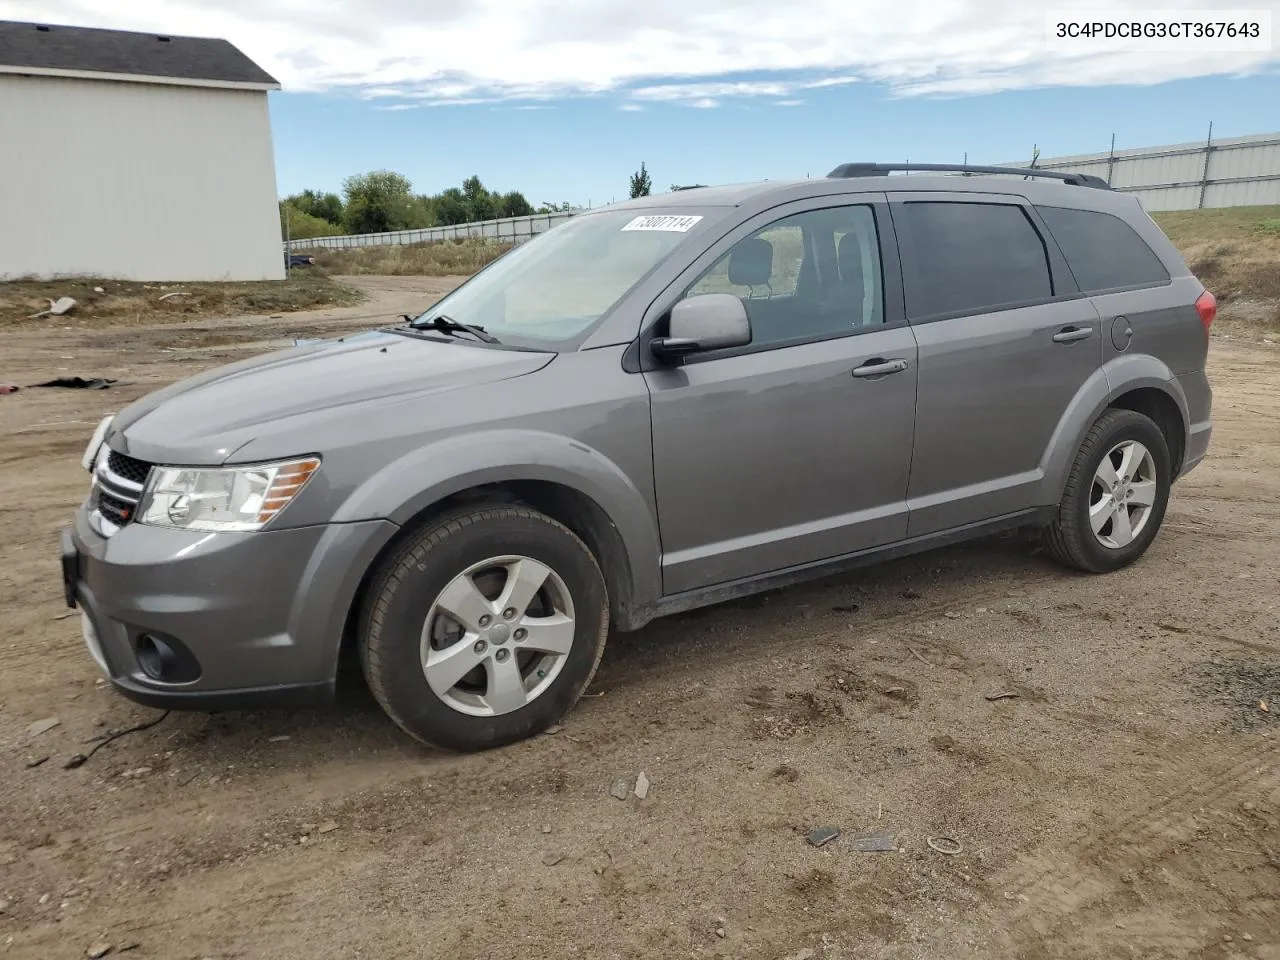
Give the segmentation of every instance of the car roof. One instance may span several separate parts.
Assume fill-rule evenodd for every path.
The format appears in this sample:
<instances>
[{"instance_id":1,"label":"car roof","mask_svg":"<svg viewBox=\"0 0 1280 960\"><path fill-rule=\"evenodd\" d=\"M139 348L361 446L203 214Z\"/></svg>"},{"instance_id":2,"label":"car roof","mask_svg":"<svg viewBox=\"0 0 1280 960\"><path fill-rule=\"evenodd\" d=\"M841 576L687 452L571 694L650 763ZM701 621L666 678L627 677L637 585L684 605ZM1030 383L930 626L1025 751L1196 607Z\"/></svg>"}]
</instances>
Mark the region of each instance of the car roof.
<instances>
[{"instance_id":1,"label":"car roof","mask_svg":"<svg viewBox=\"0 0 1280 960\"><path fill-rule=\"evenodd\" d=\"M1140 206L1136 198L1123 192L1069 184L1057 179L1029 178L1018 175L977 174L969 176L930 173L905 176L824 177L778 180L689 188L618 202L595 210L639 210L705 207L734 207L772 201L781 203L797 199L865 192L936 192L1016 195L1035 203L1111 212L1128 211Z\"/></svg>"}]
</instances>

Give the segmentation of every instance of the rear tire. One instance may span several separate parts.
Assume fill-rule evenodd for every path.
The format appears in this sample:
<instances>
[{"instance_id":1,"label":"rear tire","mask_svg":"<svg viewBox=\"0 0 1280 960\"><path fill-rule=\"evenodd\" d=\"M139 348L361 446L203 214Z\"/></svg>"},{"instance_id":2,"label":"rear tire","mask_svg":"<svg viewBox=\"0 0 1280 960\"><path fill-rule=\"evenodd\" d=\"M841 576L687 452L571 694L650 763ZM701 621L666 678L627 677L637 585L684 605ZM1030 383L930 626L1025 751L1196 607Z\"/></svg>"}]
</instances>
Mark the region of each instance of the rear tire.
<instances>
[{"instance_id":1,"label":"rear tire","mask_svg":"<svg viewBox=\"0 0 1280 960\"><path fill-rule=\"evenodd\" d=\"M1069 474L1056 520L1045 530L1045 542L1050 555L1066 566L1090 573L1110 572L1131 564L1145 553L1158 532L1166 512L1171 482L1170 456L1166 439L1153 420L1131 410L1111 409L1101 415L1082 442Z\"/></svg>"},{"instance_id":2,"label":"rear tire","mask_svg":"<svg viewBox=\"0 0 1280 960\"><path fill-rule=\"evenodd\" d=\"M607 589L599 567L587 546L563 524L523 506L481 505L443 515L410 536L383 564L373 579L363 612L359 644L364 675L378 704L402 730L422 742L457 751L474 751L505 745L539 733L566 715L588 686L602 657L609 628Z\"/></svg>"}]
</instances>

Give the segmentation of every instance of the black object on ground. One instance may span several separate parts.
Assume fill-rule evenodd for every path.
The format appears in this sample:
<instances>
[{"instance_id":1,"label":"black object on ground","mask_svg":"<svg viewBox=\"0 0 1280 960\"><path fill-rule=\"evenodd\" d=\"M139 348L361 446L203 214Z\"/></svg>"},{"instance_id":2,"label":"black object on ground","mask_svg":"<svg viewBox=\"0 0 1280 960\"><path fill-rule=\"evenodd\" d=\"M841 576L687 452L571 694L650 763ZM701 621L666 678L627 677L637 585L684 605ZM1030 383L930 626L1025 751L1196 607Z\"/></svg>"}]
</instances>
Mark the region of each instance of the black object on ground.
<instances>
[{"instance_id":1,"label":"black object on ground","mask_svg":"<svg viewBox=\"0 0 1280 960\"><path fill-rule=\"evenodd\" d=\"M113 379L99 378L86 379L78 377L63 377L33 385L39 387L55 387L79 389L107 389L119 381Z\"/></svg>"}]
</instances>

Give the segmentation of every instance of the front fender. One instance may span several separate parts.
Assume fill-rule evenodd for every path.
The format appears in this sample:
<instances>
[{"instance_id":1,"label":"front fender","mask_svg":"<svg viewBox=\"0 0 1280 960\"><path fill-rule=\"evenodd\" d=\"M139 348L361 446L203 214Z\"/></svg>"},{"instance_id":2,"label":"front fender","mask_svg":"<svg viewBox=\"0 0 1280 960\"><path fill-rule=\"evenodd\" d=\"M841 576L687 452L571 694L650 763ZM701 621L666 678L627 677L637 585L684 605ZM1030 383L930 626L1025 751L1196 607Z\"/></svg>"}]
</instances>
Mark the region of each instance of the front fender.
<instances>
[{"instance_id":1,"label":"front fender","mask_svg":"<svg viewBox=\"0 0 1280 960\"><path fill-rule=\"evenodd\" d=\"M633 603L648 606L660 597L660 545L655 519L647 501L631 478L610 459L582 442L562 436L533 430L505 429L454 436L424 446L388 464L361 484L336 511L333 521L342 523L384 518L402 526L422 511L449 496L486 484L516 481L544 481L568 487L594 501L608 517L620 537L630 570Z\"/></svg>"},{"instance_id":2,"label":"front fender","mask_svg":"<svg viewBox=\"0 0 1280 960\"><path fill-rule=\"evenodd\" d=\"M1153 388L1165 393L1178 407L1185 430L1189 422L1187 398L1177 378L1166 364L1154 357L1142 354L1116 357L1100 368L1082 385L1060 420L1045 451L1041 462L1042 480L1037 502L1047 506L1060 503L1071 466L1086 435L1103 411L1118 398L1136 389Z\"/></svg>"}]
</instances>

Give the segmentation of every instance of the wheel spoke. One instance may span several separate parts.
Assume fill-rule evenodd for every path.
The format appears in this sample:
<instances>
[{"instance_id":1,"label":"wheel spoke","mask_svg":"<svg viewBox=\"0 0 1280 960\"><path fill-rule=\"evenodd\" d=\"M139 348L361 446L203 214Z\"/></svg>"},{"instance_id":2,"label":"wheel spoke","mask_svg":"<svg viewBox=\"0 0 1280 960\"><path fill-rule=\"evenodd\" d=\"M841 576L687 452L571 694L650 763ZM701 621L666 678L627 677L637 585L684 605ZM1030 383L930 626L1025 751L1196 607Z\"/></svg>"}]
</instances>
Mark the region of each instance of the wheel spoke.
<instances>
[{"instance_id":1,"label":"wheel spoke","mask_svg":"<svg viewBox=\"0 0 1280 960\"><path fill-rule=\"evenodd\" d=\"M521 558L507 567L508 578L501 595L494 605L499 612L514 607L516 617L523 616L539 590L545 583L550 573L550 569L538 561L527 558Z\"/></svg>"},{"instance_id":2,"label":"wheel spoke","mask_svg":"<svg viewBox=\"0 0 1280 960\"><path fill-rule=\"evenodd\" d=\"M520 622L520 627L528 632L521 642L523 648L546 653L566 655L571 651L575 633L575 621L569 617L558 613L548 617L526 618Z\"/></svg>"},{"instance_id":3,"label":"wheel spoke","mask_svg":"<svg viewBox=\"0 0 1280 960\"><path fill-rule=\"evenodd\" d=\"M1116 514L1116 504L1113 497L1109 494L1104 494L1098 503L1090 506L1089 517L1092 530L1095 534L1099 534L1108 521Z\"/></svg>"},{"instance_id":4,"label":"wheel spoke","mask_svg":"<svg viewBox=\"0 0 1280 960\"><path fill-rule=\"evenodd\" d=\"M1095 473L1096 478L1103 486L1106 492L1110 494L1114 492L1119 481L1116 471L1111 462L1110 455L1103 458Z\"/></svg>"},{"instance_id":5,"label":"wheel spoke","mask_svg":"<svg viewBox=\"0 0 1280 960\"><path fill-rule=\"evenodd\" d=\"M527 703L527 694L516 656L509 656L501 661L492 656L486 663L488 679L484 700L487 706L497 715L515 711Z\"/></svg>"},{"instance_id":6,"label":"wheel spoke","mask_svg":"<svg viewBox=\"0 0 1280 960\"><path fill-rule=\"evenodd\" d=\"M1128 499L1130 503L1136 506L1149 507L1155 504L1156 490L1156 482L1152 480L1140 480L1132 483L1132 491Z\"/></svg>"},{"instance_id":7,"label":"wheel spoke","mask_svg":"<svg viewBox=\"0 0 1280 960\"><path fill-rule=\"evenodd\" d=\"M1132 480L1145 454L1145 449L1136 443L1131 442L1122 446L1121 462L1117 472L1119 479L1126 484Z\"/></svg>"},{"instance_id":8,"label":"wheel spoke","mask_svg":"<svg viewBox=\"0 0 1280 960\"><path fill-rule=\"evenodd\" d=\"M469 575L462 575L457 577L447 585L437 601L437 606L446 612L457 621L469 632L480 630L479 621L482 616L492 616L494 611L490 603L481 593Z\"/></svg>"},{"instance_id":9,"label":"wheel spoke","mask_svg":"<svg viewBox=\"0 0 1280 960\"><path fill-rule=\"evenodd\" d=\"M442 696L457 684L469 672L484 662L486 655L474 651L474 636L468 635L461 640L442 650L430 650L423 667L429 685L436 694Z\"/></svg>"},{"instance_id":10,"label":"wheel spoke","mask_svg":"<svg viewBox=\"0 0 1280 960\"><path fill-rule=\"evenodd\" d=\"M1119 505L1114 514L1114 521L1112 526L1111 537L1118 547L1123 547L1129 544L1133 539L1133 535L1129 511L1127 505Z\"/></svg>"}]
</instances>

